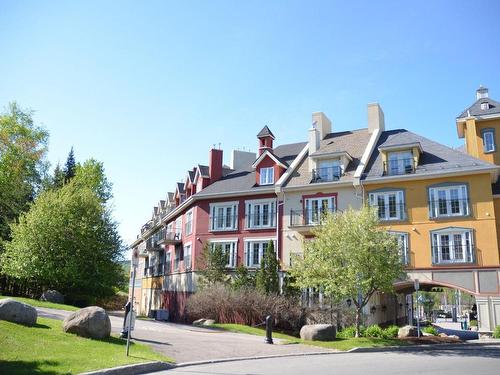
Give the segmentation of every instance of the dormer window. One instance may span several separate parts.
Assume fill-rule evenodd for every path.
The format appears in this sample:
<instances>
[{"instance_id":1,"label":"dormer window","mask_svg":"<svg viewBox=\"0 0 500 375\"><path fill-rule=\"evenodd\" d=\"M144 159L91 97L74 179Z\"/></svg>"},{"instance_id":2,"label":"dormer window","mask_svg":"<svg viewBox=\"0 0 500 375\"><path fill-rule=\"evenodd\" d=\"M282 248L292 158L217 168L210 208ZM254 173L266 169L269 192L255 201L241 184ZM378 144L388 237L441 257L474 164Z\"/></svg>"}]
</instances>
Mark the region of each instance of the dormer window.
<instances>
[{"instance_id":1,"label":"dormer window","mask_svg":"<svg viewBox=\"0 0 500 375\"><path fill-rule=\"evenodd\" d=\"M485 102L483 103L481 103L481 110L488 110L489 108L489 103Z\"/></svg>"},{"instance_id":2,"label":"dormer window","mask_svg":"<svg viewBox=\"0 0 500 375\"><path fill-rule=\"evenodd\" d=\"M342 174L342 168L341 164L340 159L335 159L333 160L322 160L318 162L318 167L314 171L314 180L322 182L335 181L339 180Z\"/></svg>"},{"instance_id":3,"label":"dormer window","mask_svg":"<svg viewBox=\"0 0 500 375\"><path fill-rule=\"evenodd\" d=\"M483 141L483 149L485 153L494 152L496 151L495 134L495 133L494 129L490 128L488 129L483 129L482 133Z\"/></svg>"},{"instance_id":4,"label":"dormer window","mask_svg":"<svg viewBox=\"0 0 500 375\"><path fill-rule=\"evenodd\" d=\"M388 175L400 175L414 173L415 169L413 155L411 150L403 151L389 152L387 156L387 160L386 171Z\"/></svg>"},{"instance_id":5,"label":"dormer window","mask_svg":"<svg viewBox=\"0 0 500 375\"><path fill-rule=\"evenodd\" d=\"M271 167L260 168L260 185L267 185L274 184L274 169L275 168Z\"/></svg>"}]
</instances>

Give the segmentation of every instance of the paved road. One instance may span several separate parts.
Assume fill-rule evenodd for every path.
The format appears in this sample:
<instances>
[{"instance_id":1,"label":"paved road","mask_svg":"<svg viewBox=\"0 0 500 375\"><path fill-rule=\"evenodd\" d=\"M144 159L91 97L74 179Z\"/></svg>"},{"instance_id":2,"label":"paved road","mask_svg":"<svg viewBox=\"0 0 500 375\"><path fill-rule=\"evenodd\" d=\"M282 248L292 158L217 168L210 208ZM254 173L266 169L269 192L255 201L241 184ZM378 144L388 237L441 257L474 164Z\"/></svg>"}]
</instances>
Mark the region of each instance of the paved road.
<instances>
[{"instance_id":1,"label":"paved road","mask_svg":"<svg viewBox=\"0 0 500 375\"><path fill-rule=\"evenodd\" d=\"M459 345L444 349L409 350L394 352L387 351L383 352L334 354L310 356L249 360L182 367L172 370L154 373L156 375L189 375L214 374L223 375L228 374L265 375L334 374L361 374L380 375L437 374L468 375L473 374L490 375L498 375L500 366L500 346Z\"/></svg>"},{"instance_id":2,"label":"paved road","mask_svg":"<svg viewBox=\"0 0 500 375\"><path fill-rule=\"evenodd\" d=\"M329 350L305 345L294 344L288 345L280 345L280 340L275 340L276 344L272 345L264 343L264 338L258 336L218 331L186 325L145 320L136 320L136 326L132 334L135 341L150 345L157 351L175 359L177 363L239 357L253 357L258 356L321 352L333 352ZM56 319L63 319L72 312L43 308L37 308L40 316ZM110 315L113 332L118 333L122 330L123 318ZM133 355L133 347L131 350Z\"/></svg>"}]
</instances>

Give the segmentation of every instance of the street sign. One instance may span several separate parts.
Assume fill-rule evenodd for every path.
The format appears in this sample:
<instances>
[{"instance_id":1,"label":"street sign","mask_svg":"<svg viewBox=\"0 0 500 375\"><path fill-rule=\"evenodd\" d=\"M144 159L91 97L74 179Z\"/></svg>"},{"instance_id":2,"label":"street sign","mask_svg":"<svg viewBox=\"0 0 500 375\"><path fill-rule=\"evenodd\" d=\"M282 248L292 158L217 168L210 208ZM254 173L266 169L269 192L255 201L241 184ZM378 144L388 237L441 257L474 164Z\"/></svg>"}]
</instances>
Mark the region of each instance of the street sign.
<instances>
[{"instance_id":1,"label":"street sign","mask_svg":"<svg viewBox=\"0 0 500 375\"><path fill-rule=\"evenodd\" d=\"M139 252L137 248L135 248L132 253L132 263L133 267L138 267L139 263Z\"/></svg>"},{"instance_id":2,"label":"street sign","mask_svg":"<svg viewBox=\"0 0 500 375\"><path fill-rule=\"evenodd\" d=\"M130 330L134 330L136 317L136 313L134 311L130 311L127 315L126 322L126 327L129 327Z\"/></svg>"},{"instance_id":3,"label":"street sign","mask_svg":"<svg viewBox=\"0 0 500 375\"><path fill-rule=\"evenodd\" d=\"M417 292L419 289L419 281L420 280L416 279L414 281L414 288Z\"/></svg>"}]
</instances>

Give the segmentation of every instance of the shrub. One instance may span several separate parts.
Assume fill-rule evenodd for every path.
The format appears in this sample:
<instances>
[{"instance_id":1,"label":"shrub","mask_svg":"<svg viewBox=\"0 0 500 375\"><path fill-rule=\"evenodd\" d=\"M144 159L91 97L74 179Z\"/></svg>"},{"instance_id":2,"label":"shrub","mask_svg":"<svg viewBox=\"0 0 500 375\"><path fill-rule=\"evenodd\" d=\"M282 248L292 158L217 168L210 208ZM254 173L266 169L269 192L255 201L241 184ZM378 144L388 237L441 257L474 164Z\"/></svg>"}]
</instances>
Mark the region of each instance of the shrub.
<instances>
[{"instance_id":1,"label":"shrub","mask_svg":"<svg viewBox=\"0 0 500 375\"><path fill-rule=\"evenodd\" d=\"M337 333L337 337L340 338L346 339L355 337L356 329L356 328L353 324L352 326L348 326L343 328L340 332ZM363 337L365 336L366 328L362 326L360 328L360 336Z\"/></svg>"},{"instance_id":2,"label":"shrub","mask_svg":"<svg viewBox=\"0 0 500 375\"><path fill-rule=\"evenodd\" d=\"M495 338L500 339L500 325L496 326L496 327L493 333L493 338Z\"/></svg>"},{"instance_id":3,"label":"shrub","mask_svg":"<svg viewBox=\"0 0 500 375\"><path fill-rule=\"evenodd\" d=\"M437 336L439 332L438 331L435 327L431 326L427 326L422 329L423 332Z\"/></svg>"},{"instance_id":4,"label":"shrub","mask_svg":"<svg viewBox=\"0 0 500 375\"><path fill-rule=\"evenodd\" d=\"M478 325L477 320L471 319L470 322L470 326L473 327L477 327Z\"/></svg>"},{"instance_id":5,"label":"shrub","mask_svg":"<svg viewBox=\"0 0 500 375\"><path fill-rule=\"evenodd\" d=\"M376 325L372 325L366 328L366 330L364 334L365 337L377 338L381 338L383 334L383 330L382 329L379 325L375 324Z\"/></svg>"},{"instance_id":6,"label":"shrub","mask_svg":"<svg viewBox=\"0 0 500 375\"><path fill-rule=\"evenodd\" d=\"M387 339L389 339L394 338L398 336L399 328L398 326L392 325L383 330L382 334L382 338Z\"/></svg>"}]
</instances>

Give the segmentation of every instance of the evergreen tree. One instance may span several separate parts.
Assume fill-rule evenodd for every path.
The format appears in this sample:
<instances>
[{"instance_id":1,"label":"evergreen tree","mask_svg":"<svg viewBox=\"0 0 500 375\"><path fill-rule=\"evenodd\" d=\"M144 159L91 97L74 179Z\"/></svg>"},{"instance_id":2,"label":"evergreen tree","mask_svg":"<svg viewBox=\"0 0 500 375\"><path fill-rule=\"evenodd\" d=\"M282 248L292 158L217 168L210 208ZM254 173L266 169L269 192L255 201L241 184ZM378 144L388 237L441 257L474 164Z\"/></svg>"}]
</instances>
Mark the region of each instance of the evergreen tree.
<instances>
[{"instance_id":1,"label":"evergreen tree","mask_svg":"<svg viewBox=\"0 0 500 375\"><path fill-rule=\"evenodd\" d=\"M275 251L274 250L274 245L273 241L269 241L267 248L265 251L261 260L260 267L256 275L256 289L265 294L279 294L279 285L278 268L279 266Z\"/></svg>"},{"instance_id":2,"label":"evergreen tree","mask_svg":"<svg viewBox=\"0 0 500 375\"><path fill-rule=\"evenodd\" d=\"M57 189L57 188L61 188L64 184L65 178L65 174L63 170L61 168L59 163L58 163L55 168L53 174L51 185L51 187Z\"/></svg>"},{"instance_id":3,"label":"evergreen tree","mask_svg":"<svg viewBox=\"0 0 500 375\"><path fill-rule=\"evenodd\" d=\"M229 254L224 251L221 245L212 246L210 243L206 243L198 260L199 267L201 276L200 281L200 287L210 286L228 281L228 276L226 268L228 261Z\"/></svg>"},{"instance_id":4,"label":"evergreen tree","mask_svg":"<svg viewBox=\"0 0 500 375\"><path fill-rule=\"evenodd\" d=\"M71 147L71 149L69 153L65 164L64 171L64 183L68 183L75 175L76 171L76 162L75 160L73 147Z\"/></svg>"},{"instance_id":5,"label":"evergreen tree","mask_svg":"<svg viewBox=\"0 0 500 375\"><path fill-rule=\"evenodd\" d=\"M232 285L233 289L237 290L255 288L255 275L249 272L248 268L241 264L236 268L236 270Z\"/></svg>"}]
</instances>

